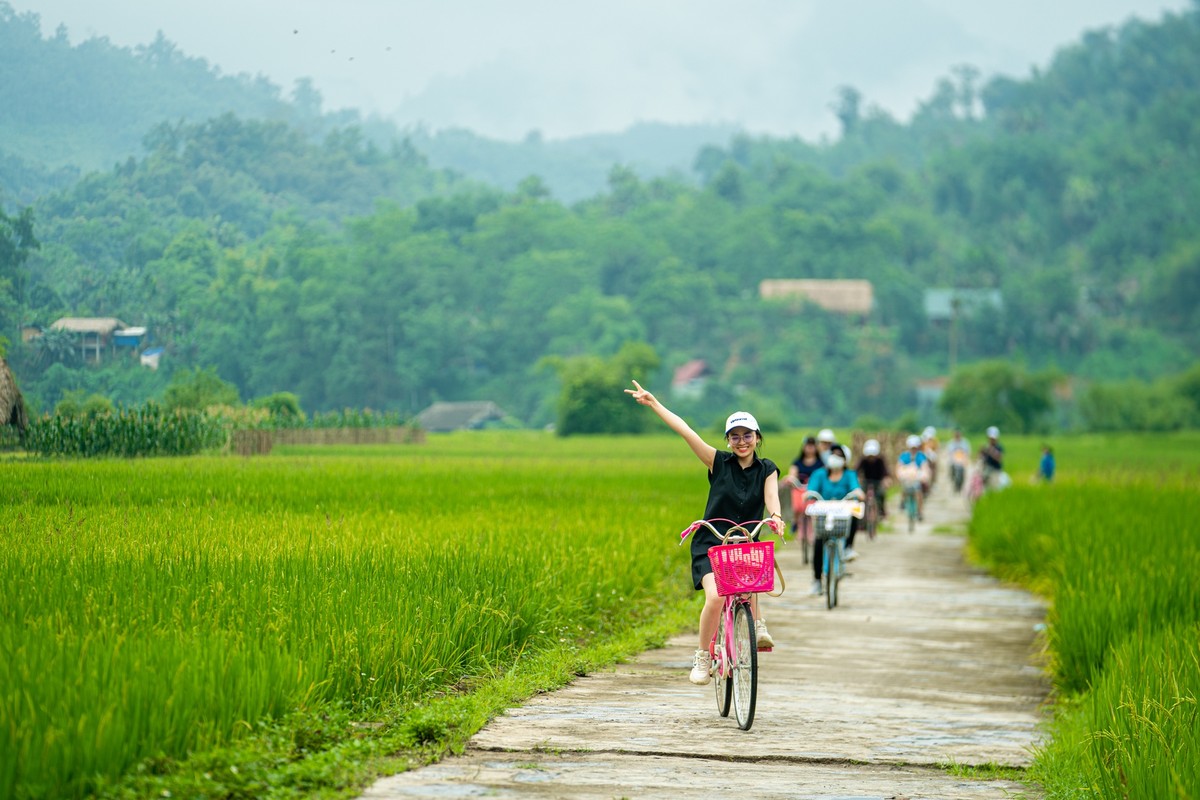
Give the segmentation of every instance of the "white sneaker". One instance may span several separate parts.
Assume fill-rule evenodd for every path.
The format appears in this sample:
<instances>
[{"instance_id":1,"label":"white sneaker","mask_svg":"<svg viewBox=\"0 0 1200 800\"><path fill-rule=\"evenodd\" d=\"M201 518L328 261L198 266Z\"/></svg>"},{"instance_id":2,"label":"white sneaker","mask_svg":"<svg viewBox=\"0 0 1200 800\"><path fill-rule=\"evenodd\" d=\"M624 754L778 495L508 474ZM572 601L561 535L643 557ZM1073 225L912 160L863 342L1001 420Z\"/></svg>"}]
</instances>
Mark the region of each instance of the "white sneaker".
<instances>
[{"instance_id":1,"label":"white sneaker","mask_svg":"<svg viewBox=\"0 0 1200 800\"><path fill-rule=\"evenodd\" d=\"M694 652L693 666L689 676L690 682L697 685L705 685L711 682L711 655L707 649L699 649Z\"/></svg>"},{"instance_id":2,"label":"white sneaker","mask_svg":"<svg viewBox=\"0 0 1200 800\"><path fill-rule=\"evenodd\" d=\"M760 619L755 622L756 641L758 649L769 648L773 648L775 643L766 626L765 622Z\"/></svg>"},{"instance_id":3,"label":"white sneaker","mask_svg":"<svg viewBox=\"0 0 1200 800\"><path fill-rule=\"evenodd\" d=\"M846 562L850 561L855 560L858 556L857 552L852 549L846 549L844 553L844 558Z\"/></svg>"},{"instance_id":4,"label":"white sneaker","mask_svg":"<svg viewBox=\"0 0 1200 800\"><path fill-rule=\"evenodd\" d=\"M811 595L821 595L823 592L822 581L818 579L813 581L812 586L810 592Z\"/></svg>"}]
</instances>

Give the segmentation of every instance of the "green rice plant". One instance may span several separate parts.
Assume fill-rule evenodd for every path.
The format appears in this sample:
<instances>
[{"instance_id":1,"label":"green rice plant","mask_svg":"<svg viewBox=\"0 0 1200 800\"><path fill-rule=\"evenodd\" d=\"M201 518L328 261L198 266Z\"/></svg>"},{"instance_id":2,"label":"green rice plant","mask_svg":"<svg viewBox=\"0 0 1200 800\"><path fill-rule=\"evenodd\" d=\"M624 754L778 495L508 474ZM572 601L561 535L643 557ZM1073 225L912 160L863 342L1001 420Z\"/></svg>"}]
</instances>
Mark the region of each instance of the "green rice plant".
<instances>
[{"instance_id":1,"label":"green rice plant","mask_svg":"<svg viewBox=\"0 0 1200 800\"><path fill-rule=\"evenodd\" d=\"M1095 787L1100 797L1193 798L1200 787L1200 624L1131 636L1112 652L1112 664L1093 688L1085 713L1092 725L1091 756L1095 769Z\"/></svg>"},{"instance_id":2,"label":"green rice plant","mask_svg":"<svg viewBox=\"0 0 1200 800\"><path fill-rule=\"evenodd\" d=\"M1194 798L1200 795L1200 661L1200 596L1195 587L1200 568L1200 498L1187 478L1196 464L1174 448L1177 440L1138 444L1161 454L1141 472L1136 469L1114 470L1106 452L1103 459L1080 462L1081 476L1055 486L1020 486L982 498L970 526L972 549L1001 575L1032 587L1050 600L1047 637L1054 680L1060 691L1053 730L1054 738L1039 753L1031 775L1046 788L1046 797L1155 797ZM1163 476L1157 468L1178 457L1172 476Z\"/></svg>"},{"instance_id":3,"label":"green rice plant","mask_svg":"<svg viewBox=\"0 0 1200 800\"><path fill-rule=\"evenodd\" d=\"M559 443L549 435L442 440L422 448L372 448L352 456L286 456L247 460L206 456L150 461L0 461L7 502L0 508L0 797L85 796L135 770L235 742L271 719L334 704L362 710L419 702L476 676L500 673L528 654L593 641L656 614L664 598L688 595L687 561L672 537L703 507L703 473L671 444L648 440L631 459L628 442Z\"/></svg>"}]
</instances>

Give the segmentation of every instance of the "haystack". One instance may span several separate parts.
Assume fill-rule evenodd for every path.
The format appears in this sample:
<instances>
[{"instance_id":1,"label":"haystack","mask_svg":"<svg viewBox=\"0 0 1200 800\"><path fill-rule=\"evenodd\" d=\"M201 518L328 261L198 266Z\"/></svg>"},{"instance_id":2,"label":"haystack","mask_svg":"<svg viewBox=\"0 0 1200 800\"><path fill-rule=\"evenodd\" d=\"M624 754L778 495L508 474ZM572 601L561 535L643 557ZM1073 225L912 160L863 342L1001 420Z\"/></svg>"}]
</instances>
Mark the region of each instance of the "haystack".
<instances>
[{"instance_id":1,"label":"haystack","mask_svg":"<svg viewBox=\"0 0 1200 800\"><path fill-rule=\"evenodd\" d=\"M5 360L0 357L0 425L11 425L23 432L27 426L28 422L27 414L23 398L19 391L15 380Z\"/></svg>"}]
</instances>

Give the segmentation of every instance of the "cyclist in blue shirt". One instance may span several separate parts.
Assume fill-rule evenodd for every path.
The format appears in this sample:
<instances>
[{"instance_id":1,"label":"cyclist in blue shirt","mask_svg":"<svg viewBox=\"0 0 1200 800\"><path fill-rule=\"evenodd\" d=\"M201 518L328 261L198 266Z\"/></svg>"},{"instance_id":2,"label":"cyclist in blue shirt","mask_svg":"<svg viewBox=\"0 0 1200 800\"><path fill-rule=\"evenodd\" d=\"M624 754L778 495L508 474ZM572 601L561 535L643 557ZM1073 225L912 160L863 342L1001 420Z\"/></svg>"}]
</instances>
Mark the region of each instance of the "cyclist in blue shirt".
<instances>
[{"instance_id":1,"label":"cyclist in blue shirt","mask_svg":"<svg viewBox=\"0 0 1200 800\"><path fill-rule=\"evenodd\" d=\"M815 470L809 480L806 490L816 493L824 500L841 500L854 491L860 489L856 473L852 470L846 468L846 459L844 447L835 444L830 448L825 467ZM817 595L821 594L821 579L823 571L823 558L825 539L818 530L814 545L813 559L814 579L812 594ZM857 555L852 548L853 540L857 525L857 519L852 518L845 553L846 561L853 560Z\"/></svg>"},{"instance_id":2,"label":"cyclist in blue shirt","mask_svg":"<svg viewBox=\"0 0 1200 800\"><path fill-rule=\"evenodd\" d=\"M899 455L897 466L897 478L903 488L911 484L919 484L919 489L916 493L918 512L918 519L923 520L923 506L924 500L930 488L932 465L925 453L921 451L922 441L919 436L911 435L906 440L907 450Z\"/></svg>"}]
</instances>

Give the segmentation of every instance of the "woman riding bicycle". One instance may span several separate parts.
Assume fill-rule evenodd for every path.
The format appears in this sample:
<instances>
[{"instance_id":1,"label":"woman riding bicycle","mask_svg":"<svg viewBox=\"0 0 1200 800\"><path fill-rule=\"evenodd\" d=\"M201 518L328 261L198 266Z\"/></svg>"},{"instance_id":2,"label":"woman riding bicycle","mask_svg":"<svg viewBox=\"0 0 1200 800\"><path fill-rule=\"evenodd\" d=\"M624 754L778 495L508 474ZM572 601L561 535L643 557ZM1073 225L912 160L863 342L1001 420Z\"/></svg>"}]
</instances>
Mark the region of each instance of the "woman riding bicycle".
<instances>
[{"instance_id":1,"label":"woman riding bicycle","mask_svg":"<svg viewBox=\"0 0 1200 800\"><path fill-rule=\"evenodd\" d=\"M963 436L961 429L955 428L952 440L945 447L945 453L949 461L953 486L956 493L960 493L965 479L966 468L971 458L971 448L969 443Z\"/></svg>"},{"instance_id":2,"label":"woman riding bicycle","mask_svg":"<svg viewBox=\"0 0 1200 800\"><path fill-rule=\"evenodd\" d=\"M886 461L881 454L881 445L876 439L869 439L864 443L861 457L854 471L865 490L874 492L876 508L880 519L886 518L886 508L885 495L886 485L890 478L890 473Z\"/></svg>"},{"instance_id":3,"label":"woman riding bicycle","mask_svg":"<svg viewBox=\"0 0 1200 800\"><path fill-rule=\"evenodd\" d=\"M814 471L809 481L807 491L818 495L825 500L839 500L844 499L853 492L861 492L857 477L853 470L846 469L845 450L839 445L834 445L830 450L825 467ZM822 594L822 579L825 538L818 528L813 553L814 581L811 594L818 595ZM846 548L846 559L851 560L854 556L851 547L856 529L857 519L852 518Z\"/></svg>"},{"instance_id":4,"label":"woman riding bicycle","mask_svg":"<svg viewBox=\"0 0 1200 800\"><path fill-rule=\"evenodd\" d=\"M923 507L925 495L929 489L931 477L931 465L921 448L922 442L920 436L912 435L906 439L907 450L899 456L896 471L897 479L903 489L906 496L911 493L916 497L918 519L923 521Z\"/></svg>"},{"instance_id":5,"label":"woman riding bicycle","mask_svg":"<svg viewBox=\"0 0 1200 800\"><path fill-rule=\"evenodd\" d=\"M681 436L708 470L709 492L703 519L709 520L722 534L736 524L760 519L765 507L769 515L769 524L775 533L780 534L786 529L780 509L778 485L779 470L773 462L756 454L762 438L758 423L750 413L740 411L731 414L726 421L725 436L732 451L719 451L704 441L682 418L670 411L648 391L633 380L634 390L624 390L640 404L650 407L669 428ZM704 685L711 681L711 654L708 647L716 631L724 600L718 593L707 551L722 542L705 525L692 534L691 549L694 588L705 591L705 602L699 619L699 647L695 653L689 679L693 684ZM758 610L756 596L752 596L752 608L755 619L756 640L761 648L772 648L774 643Z\"/></svg>"},{"instance_id":6,"label":"woman riding bicycle","mask_svg":"<svg viewBox=\"0 0 1200 800\"><path fill-rule=\"evenodd\" d=\"M812 473L823 466L818 450L816 437L808 436L804 441L797 457L791 464L786 480L792 488L791 496L793 516L793 534L798 536L803 528L805 520L804 511L809 502L805 498L805 490Z\"/></svg>"}]
</instances>

